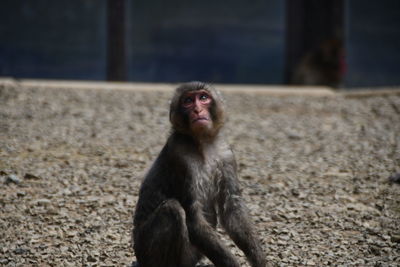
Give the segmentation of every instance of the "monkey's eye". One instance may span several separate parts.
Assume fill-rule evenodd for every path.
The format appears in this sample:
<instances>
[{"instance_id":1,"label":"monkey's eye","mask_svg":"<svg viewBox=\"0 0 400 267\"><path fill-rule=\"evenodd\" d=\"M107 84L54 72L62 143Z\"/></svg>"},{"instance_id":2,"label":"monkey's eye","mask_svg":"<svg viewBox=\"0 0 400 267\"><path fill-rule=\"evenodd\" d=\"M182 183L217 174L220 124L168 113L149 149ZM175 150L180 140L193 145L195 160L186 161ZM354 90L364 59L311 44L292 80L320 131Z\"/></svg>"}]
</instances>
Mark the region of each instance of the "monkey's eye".
<instances>
[{"instance_id":1,"label":"monkey's eye","mask_svg":"<svg viewBox=\"0 0 400 267\"><path fill-rule=\"evenodd\" d=\"M192 97L186 97L185 99L184 97L183 104L187 105L193 103L194 101Z\"/></svg>"},{"instance_id":2,"label":"monkey's eye","mask_svg":"<svg viewBox=\"0 0 400 267\"><path fill-rule=\"evenodd\" d=\"M209 96L206 94L201 94L199 98L201 101L205 101L209 99Z\"/></svg>"}]
</instances>

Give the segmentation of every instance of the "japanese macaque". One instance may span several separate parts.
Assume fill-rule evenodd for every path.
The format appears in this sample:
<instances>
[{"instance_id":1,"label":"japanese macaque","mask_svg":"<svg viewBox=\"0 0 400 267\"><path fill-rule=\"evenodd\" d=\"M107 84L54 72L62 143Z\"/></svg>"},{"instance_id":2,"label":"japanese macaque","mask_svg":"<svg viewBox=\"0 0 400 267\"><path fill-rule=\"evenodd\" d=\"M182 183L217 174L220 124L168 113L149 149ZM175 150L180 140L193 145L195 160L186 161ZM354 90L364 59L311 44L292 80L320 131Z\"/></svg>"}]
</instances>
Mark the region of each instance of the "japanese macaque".
<instances>
[{"instance_id":1,"label":"japanese macaque","mask_svg":"<svg viewBox=\"0 0 400 267\"><path fill-rule=\"evenodd\" d=\"M336 39L324 41L316 50L314 50L305 55L296 68L291 82L294 84L309 85L325 85L335 87L339 87L340 84L346 72L346 67L344 57L344 51L342 42Z\"/></svg>"},{"instance_id":2,"label":"japanese macaque","mask_svg":"<svg viewBox=\"0 0 400 267\"><path fill-rule=\"evenodd\" d=\"M170 105L170 121L172 125L172 131L164 147L148 172L141 186L134 218L133 245L137 260L137 265L141 267L194 267L204 255L216 266L239 267L239 262L218 237L216 228L218 221L239 248L244 252L252 267L266 267L266 261L262 247L254 231L245 205L242 199L237 175L235 158L230 148L224 140L220 130L224 123L224 104L219 92L210 86L200 82L189 82L177 88Z\"/></svg>"}]
</instances>

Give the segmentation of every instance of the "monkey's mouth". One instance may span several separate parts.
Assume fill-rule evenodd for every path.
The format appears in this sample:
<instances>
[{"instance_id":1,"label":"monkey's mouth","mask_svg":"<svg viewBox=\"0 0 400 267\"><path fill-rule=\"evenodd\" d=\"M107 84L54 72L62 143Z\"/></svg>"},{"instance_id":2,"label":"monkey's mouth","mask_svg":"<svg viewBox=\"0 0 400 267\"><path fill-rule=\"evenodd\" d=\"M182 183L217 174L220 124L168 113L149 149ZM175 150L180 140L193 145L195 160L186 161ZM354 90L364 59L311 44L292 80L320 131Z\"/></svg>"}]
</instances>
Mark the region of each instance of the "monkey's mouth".
<instances>
[{"instance_id":1,"label":"monkey's mouth","mask_svg":"<svg viewBox=\"0 0 400 267\"><path fill-rule=\"evenodd\" d=\"M199 123L197 122L201 123L205 123L209 121L210 120L206 117L199 117L194 119L193 118L192 123Z\"/></svg>"}]
</instances>

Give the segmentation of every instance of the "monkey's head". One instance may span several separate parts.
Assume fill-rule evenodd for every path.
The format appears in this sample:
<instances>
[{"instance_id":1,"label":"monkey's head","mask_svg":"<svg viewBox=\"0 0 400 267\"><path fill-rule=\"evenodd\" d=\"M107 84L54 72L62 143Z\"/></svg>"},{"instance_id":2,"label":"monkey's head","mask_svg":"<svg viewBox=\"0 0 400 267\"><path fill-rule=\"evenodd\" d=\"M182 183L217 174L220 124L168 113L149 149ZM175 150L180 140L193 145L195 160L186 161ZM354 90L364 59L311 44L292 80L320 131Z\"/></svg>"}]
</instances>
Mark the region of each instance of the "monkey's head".
<instances>
[{"instance_id":1,"label":"monkey's head","mask_svg":"<svg viewBox=\"0 0 400 267\"><path fill-rule=\"evenodd\" d=\"M211 86L201 82L191 82L180 85L176 90L171 102L170 109L170 120L174 130L180 133L191 135L197 139L208 138L213 138L218 133L224 122L224 111L223 100L219 92Z\"/></svg>"}]
</instances>

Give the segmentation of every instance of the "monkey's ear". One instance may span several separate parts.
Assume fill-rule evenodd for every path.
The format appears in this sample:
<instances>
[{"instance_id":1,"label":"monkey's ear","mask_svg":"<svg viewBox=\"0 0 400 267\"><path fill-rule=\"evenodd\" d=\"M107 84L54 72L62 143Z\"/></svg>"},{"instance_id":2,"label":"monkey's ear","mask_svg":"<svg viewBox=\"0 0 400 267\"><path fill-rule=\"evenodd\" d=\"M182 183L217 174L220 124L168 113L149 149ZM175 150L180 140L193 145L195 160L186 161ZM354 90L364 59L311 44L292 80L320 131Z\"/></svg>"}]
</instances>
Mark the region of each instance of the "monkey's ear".
<instances>
[{"instance_id":1,"label":"monkey's ear","mask_svg":"<svg viewBox=\"0 0 400 267\"><path fill-rule=\"evenodd\" d=\"M220 109L224 109L225 104L225 100L223 96L222 95L221 91L217 90L216 88L211 85L208 85L208 90L212 92L212 96L218 101L220 105Z\"/></svg>"},{"instance_id":2,"label":"monkey's ear","mask_svg":"<svg viewBox=\"0 0 400 267\"><path fill-rule=\"evenodd\" d=\"M178 110L174 109L175 110L171 109L169 119L170 117L170 122L173 128L178 131L182 129L184 125L182 116L179 114Z\"/></svg>"},{"instance_id":3,"label":"monkey's ear","mask_svg":"<svg viewBox=\"0 0 400 267\"><path fill-rule=\"evenodd\" d=\"M188 131L188 126L184 119L180 106L179 99L180 98L175 96L171 101L170 106L169 118L173 129L178 132L185 133Z\"/></svg>"},{"instance_id":4,"label":"monkey's ear","mask_svg":"<svg viewBox=\"0 0 400 267\"><path fill-rule=\"evenodd\" d=\"M211 94L214 100L214 102L212 106L212 113L215 130L219 130L224 124L226 119L225 116L225 101L220 91L210 85L207 85L207 89Z\"/></svg>"}]
</instances>

